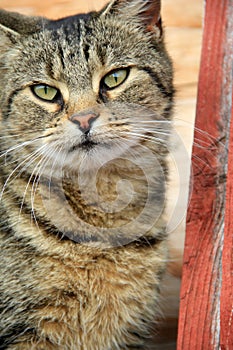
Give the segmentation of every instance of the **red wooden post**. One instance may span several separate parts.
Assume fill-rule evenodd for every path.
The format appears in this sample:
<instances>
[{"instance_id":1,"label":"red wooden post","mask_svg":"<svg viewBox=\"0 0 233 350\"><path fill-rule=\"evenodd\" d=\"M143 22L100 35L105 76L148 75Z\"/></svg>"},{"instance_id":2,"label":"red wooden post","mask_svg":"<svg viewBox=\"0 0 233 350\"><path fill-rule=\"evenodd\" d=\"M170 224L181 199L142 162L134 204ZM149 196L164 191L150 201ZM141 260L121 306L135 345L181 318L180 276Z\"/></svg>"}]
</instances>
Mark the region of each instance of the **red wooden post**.
<instances>
[{"instance_id":1,"label":"red wooden post","mask_svg":"<svg viewBox=\"0 0 233 350\"><path fill-rule=\"evenodd\" d=\"M233 202L233 119L231 123L229 146L228 169L227 189L226 198L225 226L224 237L224 242L222 262L222 289L220 307L221 305L221 331L220 338L221 350L233 349L233 247ZM233 118L233 90L232 92L232 120ZM231 43L233 49L233 37Z\"/></svg>"},{"instance_id":2,"label":"red wooden post","mask_svg":"<svg viewBox=\"0 0 233 350\"><path fill-rule=\"evenodd\" d=\"M232 260L233 214L233 130L232 93L233 85L232 81L233 57L233 0L206 0L204 29L197 109L192 160L192 173L191 199L188 211L181 294L178 340L177 350L206 350L210 349L233 350L233 324L232 317L233 293L232 282L233 264Z\"/></svg>"}]
</instances>

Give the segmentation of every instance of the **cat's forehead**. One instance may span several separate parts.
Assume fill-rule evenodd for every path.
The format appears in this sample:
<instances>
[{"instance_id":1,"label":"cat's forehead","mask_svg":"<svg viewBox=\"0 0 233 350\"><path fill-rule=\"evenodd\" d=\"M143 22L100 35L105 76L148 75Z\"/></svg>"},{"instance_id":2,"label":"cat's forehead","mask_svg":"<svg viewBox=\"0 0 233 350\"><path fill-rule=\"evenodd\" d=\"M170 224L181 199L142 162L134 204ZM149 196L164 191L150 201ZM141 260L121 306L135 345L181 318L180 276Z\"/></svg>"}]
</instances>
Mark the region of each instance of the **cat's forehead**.
<instances>
[{"instance_id":1,"label":"cat's forehead","mask_svg":"<svg viewBox=\"0 0 233 350\"><path fill-rule=\"evenodd\" d=\"M94 51L99 56L100 60L104 63L107 57L110 61L111 58L120 60L126 56L133 57L143 49L143 43L145 44L145 48L148 49L148 41L144 33L142 34L138 28L135 28L132 24L130 27L119 18L106 17L102 17L97 14L90 13L86 15L79 15L73 16L56 21L50 21L47 26L48 36L51 39L46 38L45 42L49 40L62 46L64 50L79 54L83 49L86 53L86 59L88 55L87 51L90 50ZM45 30L42 34L46 35Z\"/></svg>"},{"instance_id":2,"label":"cat's forehead","mask_svg":"<svg viewBox=\"0 0 233 350\"><path fill-rule=\"evenodd\" d=\"M89 14L87 15L78 15L55 21L49 21L46 25L42 26L41 30L34 34L25 38L23 43L24 47L20 54L24 56L22 61L20 56L18 59L23 62L20 70L26 70L33 74L35 80L48 74L53 76L59 80L59 74L65 76L65 78L76 83L78 77L80 82L87 82L88 75L102 67L110 69L133 64L145 54L145 49L149 55L148 42L144 45L139 31L133 27L130 28L119 20L101 18L96 15ZM30 71L27 67L31 67Z\"/></svg>"},{"instance_id":3,"label":"cat's forehead","mask_svg":"<svg viewBox=\"0 0 233 350\"><path fill-rule=\"evenodd\" d=\"M14 76L14 87L20 89L28 84L43 83L50 85L54 85L58 82L65 83L70 91L82 91L91 89L93 85L93 81L100 82L103 77L114 69L123 68L136 67L140 69L151 65L159 67L163 67L162 51L155 40L152 41L151 33L146 30L143 26L139 26L137 22L132 20L126 20L120 16L110 15L106 16L98 12L84 15L77 15L53 21L42 18L37 24L38 30L32 33L21 35L20 39L14 48L7 57L9 69Z\"/></svg>"}]
</instances>

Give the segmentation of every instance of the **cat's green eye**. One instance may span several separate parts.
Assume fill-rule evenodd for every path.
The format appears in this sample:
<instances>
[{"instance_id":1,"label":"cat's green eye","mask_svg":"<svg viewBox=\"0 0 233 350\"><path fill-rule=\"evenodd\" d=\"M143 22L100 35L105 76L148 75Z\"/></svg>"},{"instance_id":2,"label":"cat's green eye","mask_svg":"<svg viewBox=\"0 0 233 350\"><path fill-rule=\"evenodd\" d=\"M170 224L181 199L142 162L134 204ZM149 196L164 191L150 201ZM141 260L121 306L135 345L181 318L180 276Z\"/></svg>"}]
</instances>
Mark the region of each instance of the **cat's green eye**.
<instances>
[{"instance_id":1,"label":"cat's green eye","mask_svg":"<svg viewBox=\"0 0 233 350\"><path fill-rule=\"evenodd\" d=\"M53 102L59 91L59 90L55 88L48 85L40 84L38 85L36 85L32 86L32 90L36 96L45 101Z\"/></svg>"},{"instance_id":2,"label":"cat's green eye","mask_svg":"<svg viewBox=\"0 0 233 350\"><path fill-rule=\"evenodd\" d=\"M113 89L117 87L123 83L125 81L128 76L128 69L120 69L113 71L106 75L103 79L104 86L108 89Z\"/></svg>"}]
</instances>

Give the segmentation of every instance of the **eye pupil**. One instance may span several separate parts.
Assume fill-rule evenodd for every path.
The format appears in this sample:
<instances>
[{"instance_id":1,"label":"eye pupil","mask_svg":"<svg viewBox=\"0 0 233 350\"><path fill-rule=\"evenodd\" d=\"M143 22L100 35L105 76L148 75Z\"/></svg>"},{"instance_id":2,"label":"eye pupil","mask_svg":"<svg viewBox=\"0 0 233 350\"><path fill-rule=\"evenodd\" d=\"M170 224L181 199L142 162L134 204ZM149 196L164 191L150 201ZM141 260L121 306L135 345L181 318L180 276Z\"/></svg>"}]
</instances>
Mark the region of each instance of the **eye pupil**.
<instances>
[{"instance_id":1,"label":"eye pupil","mask_svg":"<svg viewBox=\"0 0 233 350\"><path fill-rule=\"evenodd\" d=\"M32 91L35 96L44 101L49 102L56 102L56 97L58 97L59 91L59 90L51 86L44 84L40 84L36 85L33 85L31 88Z\"/></svg>"},{"instance_id":2,"label":"eye pupil","mask_svg":"<svg viewBox=\"0 0 233 350\"><path fill-rule=\"evenodd\" d=\"M115 88L119 86L124 83L128 76L129 70L127 69L118 69L107 74L103 79L103 85L105 89L110 90Z\"/></svg>"}]
</instances>

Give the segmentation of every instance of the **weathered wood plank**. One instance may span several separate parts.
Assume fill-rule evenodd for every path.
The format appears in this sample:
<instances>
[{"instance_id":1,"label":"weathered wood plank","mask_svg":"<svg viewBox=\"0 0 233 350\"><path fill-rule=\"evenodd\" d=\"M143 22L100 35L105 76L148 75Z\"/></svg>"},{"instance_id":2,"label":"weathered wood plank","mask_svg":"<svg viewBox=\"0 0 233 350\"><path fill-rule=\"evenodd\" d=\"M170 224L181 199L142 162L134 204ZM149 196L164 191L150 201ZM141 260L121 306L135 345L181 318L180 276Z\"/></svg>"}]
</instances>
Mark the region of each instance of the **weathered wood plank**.
<instances>
[{"instance_id":1,"label":"weathered wood plank","mask_svg":"<svg viewBox=\"0 0 233 350\"><path fill-rule=\"evenodd\" d=\"M233 349L233 218L232 220L233 214L233 1L230 1L230 6L227 11L227 15L228 17L226 33L225 53L224 68L226 72L225 83L226 88L223 98L224 113L227 115L231 115L230 134L228 147L229 153L228 158L227 181L225 217L224 243L222 261L222 286L220 304L221 315L220 322L221 327L220 342L220 346L221 350L229 350Z\"/></svg>"},{"instance_id":2,"label":"weathered wood plank","mask_svg":"<svg viewBox=\"0 0 233 350\"><path fill-rule=\"evenodd\" d=\"M220 304L221 310L221 329L220 340L221 350L229 350L233 349L233 219L232 221L233 213L233 93L232 95L232 113L231 111L232 119L230 132L229 151L228 166L227 185L226 202L225 219L224 242L223 254L222 259L222 281L221 300ZM232 50L233 48L233 42L232 44Z\"/></svg>"},{"instance_id":3,"label":"weathered wood plank","mask_svg":"<svg viewBox=\"0 0 233 350\"><path fill-rule=\"evenodd\" d=\"M226 178L228 154L227 149L229 138L229 129L231 114L231 103L229 109L229 103L232 91L232 66L233 58L231 54L232 50L229 46L229 33L233 34L231 24L233 16L233 0L206 0L205 17L198 98L192 161L192 169L193 173L190 192L191 198L187 218L187 225L182 283L178 341L177 350L197 350L219 349L221 341L222 349L230 349L228 340L231 335L229 330L230 310L229 299L231 292L229 282L221 273L228 275L232 273L229 268L232 243L232 226L229 219L233 212L233 206L230 207L232 181L228 187L229 206L228 223L230 227L225 230L225 245L224 241L224 218L226 194ZM221 289L222 287L221 306L220 314L220 299Z\"/></svg>"}]
</instances>

